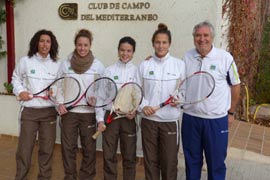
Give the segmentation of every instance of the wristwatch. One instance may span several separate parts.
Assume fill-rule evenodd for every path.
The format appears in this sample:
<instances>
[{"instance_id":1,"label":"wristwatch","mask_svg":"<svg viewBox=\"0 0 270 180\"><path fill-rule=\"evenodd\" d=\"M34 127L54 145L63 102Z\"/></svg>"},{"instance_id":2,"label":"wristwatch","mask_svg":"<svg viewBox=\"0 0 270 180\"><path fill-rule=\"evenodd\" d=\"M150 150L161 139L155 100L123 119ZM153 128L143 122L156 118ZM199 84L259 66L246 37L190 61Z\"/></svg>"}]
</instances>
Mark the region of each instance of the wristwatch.
<instances>
[{"instance_id":1,"label":"wristwatch","mask_svg":"<svg viewBox=\"0 0 270 180\"><path fill-rule=\"evenodd\" d=\"M228 111L228 115L232 115L232 117L235 113L236 112L232 112Z\"/></svg>"}]
</instances>

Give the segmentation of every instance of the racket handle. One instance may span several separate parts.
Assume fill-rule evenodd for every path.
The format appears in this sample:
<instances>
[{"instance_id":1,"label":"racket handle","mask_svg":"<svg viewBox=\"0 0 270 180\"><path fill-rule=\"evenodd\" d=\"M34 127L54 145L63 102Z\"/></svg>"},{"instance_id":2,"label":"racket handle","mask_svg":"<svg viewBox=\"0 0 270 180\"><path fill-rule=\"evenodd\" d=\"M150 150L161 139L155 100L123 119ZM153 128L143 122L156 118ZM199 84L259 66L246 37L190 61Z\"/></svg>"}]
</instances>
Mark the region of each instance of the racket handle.
<instances>
[{"instance_id":1,"label":"racket handle","mask_svg":"<svg viewBox=\"0 0 270 180\"><path fill-rule=\"evenodd\" d=\"M162 108L167 105L171 103L173 99L173 96L170 96L166 101L158 105L159 106L155 106L152 108L156 111L160 109L161 108Z\"/></svg>"},{"instance_id":2,"label":"racket handle","mask_svg":"<svg viewBox=\"0 0 270 180\"><path fill-rule=\"evenodd\" d=\"M96 131L96 132L92 137L95 141L97 138L101 133L101 131Z\"/></svg>"},{"instance_id":3,"label":"racket handle","mask_svg":"<svg viewBox=\"0 0 270 180\"><path fill-rule=\"evenodd\" d=\"M96 140L98 136L103 132L101 131L96 131L96 133L91 137L95 140ZM103 127L106 128L106 125L103 124Z\"/></svg>"},{"instance_id":4,"label":"racket handle","mask_svg":"<svg viewBox=\"0 0 270 180\"><path fill-rule=\"evenodd\" d=\"M66 107L66 110L69 111L75 107L71 105L71 106Z\"/></svg>"},{"instance_id":5,"label":"racket handle","mask_svg":"<svg viewBox=\"0 0 270 180\"><path fill-rule=\"evenodd\" d=\"M114 119L115 118L111 115L113 114L109 114L106 120L106 124L110 124Z\"/></svg>"},{"instance_id":6,"label":"racket handle","mask_svg":"<svg viewBox=\"0 0 270 180\"><path fill-rule=\"evenodd\" d=\"M159 104L159 106L155 106L153 107L154 111L156 111L163 107L164 106L160 106Z\"/></svg>"}]
</instances>

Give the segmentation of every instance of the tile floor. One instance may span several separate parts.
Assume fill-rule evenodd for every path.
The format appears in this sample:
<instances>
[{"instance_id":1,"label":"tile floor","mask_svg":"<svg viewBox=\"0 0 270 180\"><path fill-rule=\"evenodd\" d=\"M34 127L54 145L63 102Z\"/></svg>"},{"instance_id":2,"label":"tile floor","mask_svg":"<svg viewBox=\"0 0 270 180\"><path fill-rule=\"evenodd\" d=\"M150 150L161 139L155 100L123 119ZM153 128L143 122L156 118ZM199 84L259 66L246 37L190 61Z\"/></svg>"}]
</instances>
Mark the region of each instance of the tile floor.
<instances>
[{"instance_id":1,"label":"tile floor","mask_svg":"<svg viewBox=\"0 0 270 180\"><path fill-rule=\"evenodd\" d=\"M233 147L253 152L268 156L270 156L270 128L253 124L248 123L241 121L235 121L230 129L229 138L229 147Z\"/></svg>"},{"instance_id":2,"label":"tile floor","mask_svg":"<svg viewBox=\"0 0 270 180\"><path fill-rule=\"evenodd\" d=\"M268 156L270 156L270 128L265 127L247 123L240 121L235 121L233 125L230 129L229 138L229 146L250 151ZM18 138L16 137L5 135L0 135L0 180L9 180L14 179L16 165L15 162L15 156ZM61 155L60 145L56 145L54 154L53 163L53 175L52 180L56 180L63 179L64 175L63 170ZM37 156L37 147L35 147L33 154L32 162L32 166L31 170L29 174L29 180L36 179L38 171ZM97 162L96 166L97 172L96 180L102 179L102 169L103 165L102 158L102 152L97 152ZM136 179L140 180L144 179L144 171L142 158L138 158ZM122 179L121 173L122 167L120 162L118 165L119 175L119 179ZM79 164L81 157L80 153L78 153L78 164ZM119 157L119 163L121 160Z\"/></svg>"}]
</instances>

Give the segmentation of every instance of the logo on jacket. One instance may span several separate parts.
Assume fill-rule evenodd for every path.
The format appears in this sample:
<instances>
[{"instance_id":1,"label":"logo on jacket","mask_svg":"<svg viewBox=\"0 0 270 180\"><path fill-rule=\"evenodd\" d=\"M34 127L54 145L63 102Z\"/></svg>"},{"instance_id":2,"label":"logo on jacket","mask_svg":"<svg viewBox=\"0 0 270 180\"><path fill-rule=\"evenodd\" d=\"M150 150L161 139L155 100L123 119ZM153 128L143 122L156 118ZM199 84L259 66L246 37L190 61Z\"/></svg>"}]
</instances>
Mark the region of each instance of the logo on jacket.
<instances>
[{"instance_id":1,"label":"logo on jacket","mask_svg":"<svg viewBox=\"0 0 270 180\"><path fill-rule=\"evenodd\" d=\"M149 75L154 75L154 71L149 71Z\"/></svg>"},{"instance_id":2,"label":"logo on jacket","mask_svg":"<svg viewBox=\"0 0 270 180\"><path fill-rule=\"evenodd\" d=\"M174 73L167 72L167 75L176 76L176 74Z\"/></svg>"},{"instance_id":3,"label":"logo on jacket","mask_svg":"<svg viewBox=\"0 0 270 180\"><path fill-rule=\"evenodd\" d=\"M216 68L216 66L215 65L211 65L210 68L210 70L215 70Z\"/></svg>"},{"instance_id":4,"label":"logo on jacket","mask_svg":"<svg viewBox=\"0 0 270 180\"><path fill-rule=\"evenodd\" d=\"M35 70L33 69L31 70L30 71L31 74L35 74Z\"/></svg>"},{"instance_id":5,"label":"logo on jacket","mask_svg":"<svg viewBox=\"0 0 270 180\"><path fill-rule=\"evenodd\" d=\"M114 80L118 80L118 76L117 75L113 77Z\"/></svg>"}]
</instances>

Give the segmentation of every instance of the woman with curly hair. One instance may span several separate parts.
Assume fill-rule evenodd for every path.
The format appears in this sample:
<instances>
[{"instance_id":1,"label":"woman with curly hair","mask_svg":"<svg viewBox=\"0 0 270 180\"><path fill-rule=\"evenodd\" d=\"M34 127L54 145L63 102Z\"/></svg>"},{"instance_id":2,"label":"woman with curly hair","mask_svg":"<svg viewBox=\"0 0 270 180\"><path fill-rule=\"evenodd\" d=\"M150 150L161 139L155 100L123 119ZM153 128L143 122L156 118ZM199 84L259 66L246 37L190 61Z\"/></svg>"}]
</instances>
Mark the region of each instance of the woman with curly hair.
<instances>
[{"instance_id":1,"label":"woman with curly hair","mask_svg":"<svg viewBox=\"0 0 270 180\"><path fill-rule=\"evenodd\" d=\"M38 155L39 173L37 179L50 179L52 174L52 160L54 145L56 137L56 125L57 111L52 103L41 98L33 98L32 93L41 91L43 89L56 79L59 66L59 62L57 62L58 48L58 43L54 34L50 31L44 29L35 33L30 42L30 48L29 46L28 56L22 57L14 70L12 78L13 90L14 94L21 100L22 109L21 116L21 122L18 146L16 156L17 171L15 179L17 180L26 179L31 166L31 158L37 135L38 134L38 139L39 148Z\"/></svg>"}]
</instances>

